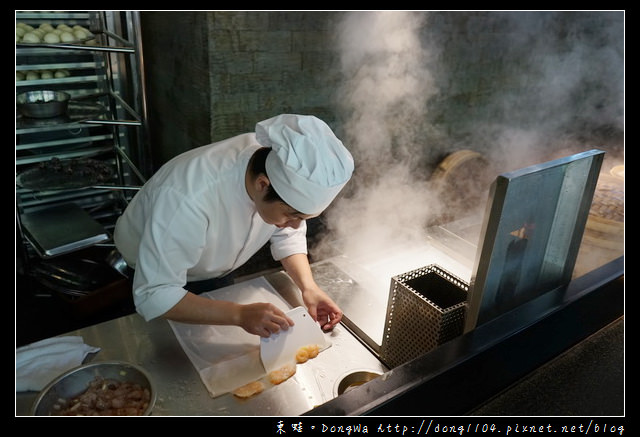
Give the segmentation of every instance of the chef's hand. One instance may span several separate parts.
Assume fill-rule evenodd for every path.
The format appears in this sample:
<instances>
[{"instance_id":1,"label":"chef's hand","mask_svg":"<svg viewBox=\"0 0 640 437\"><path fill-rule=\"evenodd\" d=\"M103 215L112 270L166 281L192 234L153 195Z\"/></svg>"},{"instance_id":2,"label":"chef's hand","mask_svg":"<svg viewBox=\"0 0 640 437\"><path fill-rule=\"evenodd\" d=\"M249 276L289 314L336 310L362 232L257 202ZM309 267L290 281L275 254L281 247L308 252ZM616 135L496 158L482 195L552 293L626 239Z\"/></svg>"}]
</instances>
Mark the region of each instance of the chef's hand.
<instances>
[{"instance_id":1,"label":"chef's hand","mask_svg":"<svg viewBox=\"0 0 640 437\"><path fill-rule=\"evenodd\" d=\"M335 302L323 291L319 287L314 287L309 289L303 290L302 295L303 300L312 318L319 323L321 327L324 331L328 331L332 329L341 321L343 313Z\"/></svg>"},{"instance_id":2,"label":"chef's hand","mask_svg":"<svg viewBox=\"0 0 640 437\"><path fill-rule=\"evenodd\" d=\"M294 325L293 320L287 316L284 312L271 303L254 303L240 306L238 325L250 333L264 337L268 337L272 334L285 330Z\"/></svg>"}]
</instances>

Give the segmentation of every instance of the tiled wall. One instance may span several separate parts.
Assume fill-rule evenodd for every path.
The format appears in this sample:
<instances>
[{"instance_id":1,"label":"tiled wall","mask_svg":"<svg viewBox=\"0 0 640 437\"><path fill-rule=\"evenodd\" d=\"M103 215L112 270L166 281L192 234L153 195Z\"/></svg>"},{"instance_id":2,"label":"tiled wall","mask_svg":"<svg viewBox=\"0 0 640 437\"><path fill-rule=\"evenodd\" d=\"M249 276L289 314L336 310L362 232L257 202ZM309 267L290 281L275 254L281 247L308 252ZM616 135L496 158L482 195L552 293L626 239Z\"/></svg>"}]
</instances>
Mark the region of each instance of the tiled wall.
<instances>
[{"instance_id":1,"label":"tiled wall","mask_svg":"<svg viewBox=\"0 0 640 437\"><path fill-rule=\"evenodd\" d=\"M335 125L335 111L331 107L332 94L338 77L325 69L335 61L335 53L330 43L331 24L336 13L311 12L142 12L142 23L147 82L149 91L150 124L155 164L159 165L181 151L253 130L256 122L284 112L306 113L315 115Z\"/></svg>"}]
</instances>

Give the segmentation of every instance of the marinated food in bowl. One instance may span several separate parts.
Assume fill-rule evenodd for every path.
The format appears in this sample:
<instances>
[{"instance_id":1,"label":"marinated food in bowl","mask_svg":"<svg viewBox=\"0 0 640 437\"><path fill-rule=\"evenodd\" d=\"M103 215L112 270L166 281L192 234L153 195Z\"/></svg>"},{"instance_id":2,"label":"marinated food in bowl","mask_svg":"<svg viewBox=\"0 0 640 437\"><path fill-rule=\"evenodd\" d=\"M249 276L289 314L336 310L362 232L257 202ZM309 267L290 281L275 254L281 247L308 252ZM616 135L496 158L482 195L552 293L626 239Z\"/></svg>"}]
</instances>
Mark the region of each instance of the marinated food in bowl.
<instances>
[{"instance_id":1,"label":"marinated food in bowl","mask_svg":"<svg viewBox=\"0 0 640 437\"><path fill-rule=\"evenodd\" d=\"M81 394L70 399L61 398L52 406L51 414L65 416L132 416L143 415L148 407L151 399L151 394L148 388L142 387L140 384L96 377L90 384L88 389Z\"/></svg>"},{"instance_id":2,"label":"marinated food in bowl","mask_svg":"<svg viewBox=\"0 0 640 437\"><path fill-rule=\"evenodd\" d=\"M66 372L47 385L39 394L34 403L31 410L31 415L42 416L71 415L80 416L88 415L107 416L138 415L150 415L155 405L157 395L150 375L141 367L131 363L116 361L110 362L96 362L82 365Z\"/></svg>"}]
</instances>

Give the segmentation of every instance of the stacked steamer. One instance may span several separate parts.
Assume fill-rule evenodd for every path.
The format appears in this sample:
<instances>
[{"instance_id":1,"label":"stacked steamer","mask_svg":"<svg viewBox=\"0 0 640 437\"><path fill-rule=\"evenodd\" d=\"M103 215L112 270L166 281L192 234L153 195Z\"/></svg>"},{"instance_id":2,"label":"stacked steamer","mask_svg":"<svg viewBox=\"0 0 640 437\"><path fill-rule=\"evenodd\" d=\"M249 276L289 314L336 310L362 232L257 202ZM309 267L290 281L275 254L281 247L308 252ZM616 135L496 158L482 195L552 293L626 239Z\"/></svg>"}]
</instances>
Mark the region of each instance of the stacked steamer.
<instances>
[{"instance_id":1,"label":"stacked steamer","mask_svg":"<svg viewBox=\"0 0 640 437\"><path fill-rule=\"evenodd\" d=\"M624 255L624 164L604 169L599 176L581 246L573 276L578 277L619 257Z\"/></svg>"},{"instance_id":2,"label":"stacked steamer","mask_svg":"<svg viewBox=\"0 0 640 437\"><path fill-rule=\"evenodd\" d=\"M16 44L75 44L82 43L87 45L91 45L95 44L95 36L86 28L80 25L68 25L63 23L55 25L53 23L45 22L36 27L26 23L20 22L16 22ZM69 77L71 73L67 70L62 69L53 71L48 70L16 71L16 81L61 78Z\"/></svg>"},{"instance_id":3,"label":"stacked steamer","mask_svg":"<svg viewBox=\"0 0 640 437\"><path fill-rule=\"evenodd\" d=\"M84 41L93 38L93 34L83 26L77 25L70 26L65 24L59 24L55 26L50 23L42 23L37 28L26 23L16 22L16 43L45 43L49 44L62 43L75 43Z\"/></svg>"}]
</instances>

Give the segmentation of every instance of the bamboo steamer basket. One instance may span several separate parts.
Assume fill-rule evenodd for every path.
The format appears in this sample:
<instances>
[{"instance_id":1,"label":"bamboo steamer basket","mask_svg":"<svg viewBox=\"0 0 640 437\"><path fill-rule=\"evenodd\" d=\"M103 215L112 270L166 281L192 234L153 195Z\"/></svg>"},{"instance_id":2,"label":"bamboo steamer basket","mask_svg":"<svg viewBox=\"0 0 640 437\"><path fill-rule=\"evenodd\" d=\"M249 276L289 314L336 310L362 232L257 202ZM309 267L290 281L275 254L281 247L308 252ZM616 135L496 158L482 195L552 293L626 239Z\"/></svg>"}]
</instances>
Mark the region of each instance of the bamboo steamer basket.
<instances>
[{"instance_id":1,"label":"bamboo steamer basket","mask_svg":"<svg viewBox=\"0 0 640 437\"><path fill-rule=\"evenodd\" d=\"M472 150L464 149L452 153L446 156L438 165L434 171L431 180L439 184L444 185L460 177L467 167L484 167L488 166L488 162L484 156L478 152Z\"/></svg>"},{"instance_id":2,"label":"bamboo steamer basket","mask_svg":"<svg viewBox=\"0 0 640 437\"><path fill-rule=\"evenodd\" d=\"M601 173L597 184L585 229L573 277L579 276L593 269L624 255L624 173L623 166L616 166L609 172Z\"/></svg>"},{"instance_id":3,"label":"bamboo steamer basket","mask_svg":"<svg viewBox=\"0 0 640 437\"><path fill-rule=\"evenodd\" d=\"M585 240L604 248L616 249L620 249L620 244L624 238L624 180L617 178L606 173L600 175L596 188L586 227Z\"/></svg>"},{"instance_id":4,"label":"bamboo steamer basket","mask_svg":"<svg viewBox=\"0 0 640 437\"><path fill-rule=\"evenodd\" d=\"M585 229L574 272L574 278L624 255L624 165L620 165L604 171L600 174ZM440 199L447 207L441 214L435 217L431 225L444 223L452 221L486 202L488 189L496 173L488 159L480 153L472 150L462 149L447 155L439 164L431 176L431 182Z\"/></svg>"},{"instance_id":5,"label":"bamboo steamer basket","mask_svg":"<svg viewBox=\"0 0 640 437\"><path fill-rule=\"evenodd\" d=\"M482 211L486 202L488 190L496 172L487 158L481 153L467 149L462 149L449 154L438 164L431 176L430 181L442 204L446 206L440 215L434 217L432 225L453 221L476 210Z\"/></svg>"}]
</instances>

